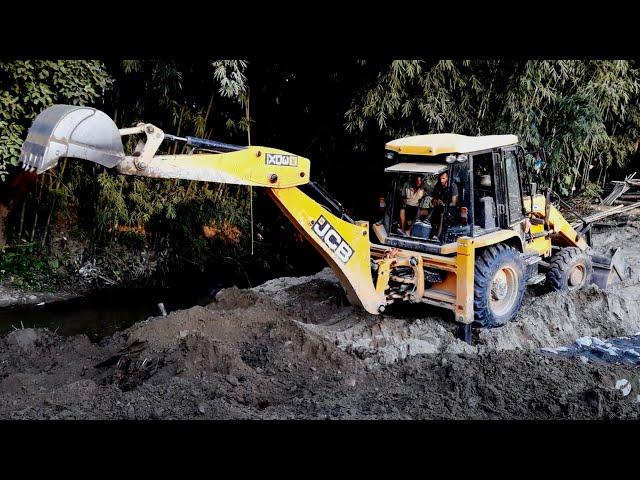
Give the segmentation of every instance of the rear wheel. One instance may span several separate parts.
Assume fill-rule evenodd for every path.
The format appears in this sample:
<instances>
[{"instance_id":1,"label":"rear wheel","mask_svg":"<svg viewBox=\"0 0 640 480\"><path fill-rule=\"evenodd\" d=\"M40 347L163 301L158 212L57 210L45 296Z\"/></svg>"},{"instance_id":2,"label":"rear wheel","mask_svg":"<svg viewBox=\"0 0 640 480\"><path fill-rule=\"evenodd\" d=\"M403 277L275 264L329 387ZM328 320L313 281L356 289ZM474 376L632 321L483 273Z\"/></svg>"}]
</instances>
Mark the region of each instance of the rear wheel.
<instances>
[{"instance_id":1,"label":"rear wheel","mask_svg":"<svg viewBox=\"0 0 640 480\"><path fill-rule=\"evenodd\" d=\"M568 291L578 289L590 284L593 270L591 259L586 253L577 247L567 247L562 249L550 259L550 268L546 275L546 286L553 291Z\"/></svg>"},{"instance_id":2,"label":"rear wheel","mask_svg":"<svg viewBox=\"0 0 640 480\"><path fill-rule=\"evenodd\" d=\"M476 326L485 327L495 327L502 326L516 315L522 304L526 287L525 270L525 264L517 251L506 245L500 244L489 247L481 252L476 259L474 286L474 318Z\"/></svg>"}]
</instances>

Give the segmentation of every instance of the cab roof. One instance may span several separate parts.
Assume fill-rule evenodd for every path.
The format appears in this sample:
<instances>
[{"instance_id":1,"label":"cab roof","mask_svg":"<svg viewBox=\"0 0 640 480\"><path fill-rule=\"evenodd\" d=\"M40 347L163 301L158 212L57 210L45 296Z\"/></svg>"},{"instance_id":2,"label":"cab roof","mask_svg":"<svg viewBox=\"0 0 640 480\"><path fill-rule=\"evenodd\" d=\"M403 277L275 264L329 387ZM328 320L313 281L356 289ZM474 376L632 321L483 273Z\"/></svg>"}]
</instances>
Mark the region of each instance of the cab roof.
<instances>
[{"instance_id":1,"label":"cab roof","mask_svg":"<svg viewBox=\"0 0 640 480\"><path fill-rule=\"evenodd\" d=\"M438 174L448 170L449 165L440 163L410 163L399 163L392 166L386 168L384 172L418 173L427 174Z\"/></svg>"},{"instance_id":2,"label":"cab roof","mask_svg":"<svg viewBox=\"0 0 640 480\"><path fill-rule=\"evenodd\" d=\"M391 141L386 144L385 148L406 155L422 155L433 156L441 154L456 153L468 153L517 144L519 138L515 135L498 135L478 136L474 137L450 133L442 133L440 134L431 134L405 137Z\"/></svg>"}]
</instances>

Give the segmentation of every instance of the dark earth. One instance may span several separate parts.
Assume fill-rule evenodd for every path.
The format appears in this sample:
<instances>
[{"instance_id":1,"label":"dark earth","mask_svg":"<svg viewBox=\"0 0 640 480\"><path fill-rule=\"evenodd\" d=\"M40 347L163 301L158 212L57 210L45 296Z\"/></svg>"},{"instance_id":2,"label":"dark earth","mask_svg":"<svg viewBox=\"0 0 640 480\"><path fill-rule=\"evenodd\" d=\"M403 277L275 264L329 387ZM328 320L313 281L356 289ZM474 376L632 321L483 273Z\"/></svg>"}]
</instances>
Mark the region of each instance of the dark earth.
<instances>
[{"instance_id":1,"label":"dark earth","mask_svg":"<svg viewBox=\"0 0 640 480\"><path fill-rule=\"evenodd\" d=\"M249 290L230 288L219 291L215 302L151 318L93 343L87 335L62 336L47 329L18 329L0 338L0 418L7 419L638 419L640 412L640 370L633 364L593 361L547 354L540 349L565 345L585 336L607 338L640 332L638 288L640 284L638 222L632 218L624 228L604 230L597 235L600 246L617 240L625 246L633 278L605 293L594 286L569 294L529 294L519 316L505 328L475 331L473 348L453 337L455 326L448 312L426 307L389 309L384 316L369 316L347 305L339 284L328 269L310 277L276 279Z\"/></svg>"}]
</instances>

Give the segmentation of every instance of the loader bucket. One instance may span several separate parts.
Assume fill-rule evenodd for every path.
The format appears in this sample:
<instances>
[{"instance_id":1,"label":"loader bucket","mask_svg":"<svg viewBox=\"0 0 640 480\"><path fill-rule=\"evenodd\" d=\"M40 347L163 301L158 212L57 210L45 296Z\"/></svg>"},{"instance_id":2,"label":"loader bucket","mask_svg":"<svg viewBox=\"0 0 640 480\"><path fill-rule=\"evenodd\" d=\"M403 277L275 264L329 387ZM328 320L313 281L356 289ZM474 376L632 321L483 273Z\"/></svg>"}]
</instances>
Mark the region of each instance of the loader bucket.
<instances>
[{"instance_id":1,"label":"loader bucket","mask_svg":"<svg viewBox=\"0 0 640 480\"><path fill-rule=\"evenodd\" d=\"M608 255L603 256L599 255L591 255L593 268L592 282L602 289L606 289L608 286L617 281L622 281L630 275L630 267L628 267L620 250L616 248L609 250Z\"/></svg>"},{"instance_id":2,"label":"loader bucket","mask_svg":"<svg viewBox=\"0 0 640 480\"><path fill-rule=\"evenodd\" d=\"M41 112L34 121L23 144L19 160L23 165L23 169L32 171L36 170L40 174L56 165L60 158L67 157L85 159L112 168L124 159L124 151L119 130L109 116L99 110L88 107L65 105L54 105Z\"/></svg>"}]
</instances>

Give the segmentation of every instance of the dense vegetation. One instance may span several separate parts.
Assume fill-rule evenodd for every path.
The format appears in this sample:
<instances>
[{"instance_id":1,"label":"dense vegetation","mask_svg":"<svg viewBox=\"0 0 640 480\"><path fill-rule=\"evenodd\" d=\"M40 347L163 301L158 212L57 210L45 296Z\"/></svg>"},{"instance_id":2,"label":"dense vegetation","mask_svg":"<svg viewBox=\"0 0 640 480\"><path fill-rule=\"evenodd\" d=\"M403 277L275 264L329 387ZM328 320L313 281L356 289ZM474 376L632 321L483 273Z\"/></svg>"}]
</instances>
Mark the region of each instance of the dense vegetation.
<instances>
[{"instance_id":1,"label":"dense vegetation","mask_svg":"<svg viewBox=\"0 0 640 480\"><path fill-rule=\"evenodd\" d=\"M259 264L283 272L299 266L291 252L306 249L262 193L247 188L176 180L172 181L123 177L87 162L63 161L60 167L37 178L27 178L15 168L20 146L35 115L52 103L91 105L106 111L121 127L143 121L157 124L170 133L273 146L312 158L312 176L363 217L378 195L383 145L390 138L419 133L451 131L466 134L514 133L544 161L540 180L564 195L597 194L608 179L623 172L636 157L640 123L640 68L631 61L516 61L494 60L448 61L409 60L385 62L355 61L329 64L226 60L206 61L140 60L105 63L98 61L23 61L0 62L0 161L8 252L0 271L15 271L16 261L25 272L33 265L57 267L61 251L69 251L69 243L57 243L59 230L85 242L86 251L70 270L91 264L104 277L117 280L133 275L125 265L137 264L138 272L191 267L202 270L222 263ZM250 219L253 198L255 256L251 256ZM152 252L156 268L144 267L147 252ZM163 144L164 151L176 152L180 145ZM30 263L16 253L29 251Z\"/></svg>"}]
</instances>

